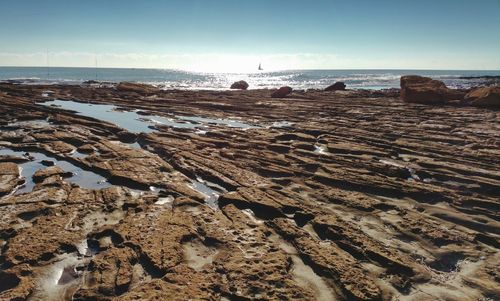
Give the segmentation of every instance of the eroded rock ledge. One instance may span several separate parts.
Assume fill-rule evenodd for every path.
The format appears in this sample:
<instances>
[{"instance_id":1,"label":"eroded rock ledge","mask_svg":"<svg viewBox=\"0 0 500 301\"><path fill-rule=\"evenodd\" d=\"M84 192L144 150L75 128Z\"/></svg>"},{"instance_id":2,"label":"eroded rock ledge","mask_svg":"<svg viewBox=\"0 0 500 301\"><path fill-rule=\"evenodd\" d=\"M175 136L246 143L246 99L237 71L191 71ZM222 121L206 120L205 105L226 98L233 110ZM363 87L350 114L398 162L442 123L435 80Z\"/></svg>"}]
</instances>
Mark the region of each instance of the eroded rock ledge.
<instances>
[{"instance_id":1,"label":"eroded rock ledge","mask_svg":"<svg viewBox=\"0 0 500 301\"><path fill-rule=\"evenodd\" d=\"M398 91L294 91L285 99L271 98L268 90L219 92L211 91L164 91L134 84L114 86L29 86L0 84L0 155L0 300L449 300L495 300L499 294L499 196L500 188L499 111L451 105L432 106L401 102ZM115 110L138 113L146 120L158 116L176 121L176 126L152 122L147 132L132 133L112 123L57 107L39 105L48 98L45 91L50 90L50 98L116 106Z\"/></svg>"}]
</instances>

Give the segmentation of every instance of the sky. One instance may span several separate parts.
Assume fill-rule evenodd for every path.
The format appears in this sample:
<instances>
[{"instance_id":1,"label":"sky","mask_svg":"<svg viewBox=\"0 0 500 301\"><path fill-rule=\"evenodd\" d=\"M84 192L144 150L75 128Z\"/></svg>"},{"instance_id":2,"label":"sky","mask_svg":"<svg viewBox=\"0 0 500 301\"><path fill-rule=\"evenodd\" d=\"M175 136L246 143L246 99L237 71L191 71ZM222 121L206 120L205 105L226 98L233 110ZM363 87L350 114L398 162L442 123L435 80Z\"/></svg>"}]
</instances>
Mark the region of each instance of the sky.
<instances>
[{"instance_id":1,"label":"sky","mask_svg":"<svg viewBox=\"0 0 500 301\"><path fill-rule=\"evenodd\" d=\"M269 0L238 1L232 0L145 0L141 1L113 0L18 0L14 1L0 0L0 66L44 66L103 67L164 68L199 71L226 72L254 70L260 62L266 70L301 69L423 69L500 70L500 0L426 0L412 1L390 0L289 0L285 1Z\"/></svg>"}]
</instances>

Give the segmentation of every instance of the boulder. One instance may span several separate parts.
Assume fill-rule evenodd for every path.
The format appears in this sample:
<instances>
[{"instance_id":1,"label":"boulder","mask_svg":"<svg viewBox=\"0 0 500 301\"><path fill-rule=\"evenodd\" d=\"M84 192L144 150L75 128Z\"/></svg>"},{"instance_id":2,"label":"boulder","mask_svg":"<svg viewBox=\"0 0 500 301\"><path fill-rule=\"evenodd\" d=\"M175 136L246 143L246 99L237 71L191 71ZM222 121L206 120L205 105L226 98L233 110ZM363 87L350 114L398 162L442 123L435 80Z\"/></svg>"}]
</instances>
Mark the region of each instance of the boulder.
<instances>
[{"instance_id":1,"label":"boulder","mask_svg":"<svg viewBox=\"0 0 500 301\"><path fill-rule=\"evenodd\" d=\"M441 104L451 100L462 100L465 94L461 91L449 89L443 82L426 77L412 75L401 77L401 97L405 102L427 104Z\"/></svg>"},{"instance_id":2,"label":"boulder","mask_svg":"<svg viewBox=\"0 0 500 301\"><path fill-rule=\"evenodd\" d=\"M330 91L345 90L346 86L344 82L335 82L335 83L331 85L326 88L325 87L325 91Z\"/></svg>"},{"instance_id":3,"label":"boulder","mask_svg":"<svg viewBox=\"0 0 500 301\"><path fill-rule=\"evenodd\" d=\"M464 100L469 104L473 106L482 107L500 107L500 86L492 86L490 87L483 87L475 89L470 92L466 95Z\"/></svg>"},{"instance_id":4,"label":"boulder","mask_svg":"<svg viewBox=\"0 0 500 301\"><path fill-rule=\"evenodd\" d=\"M158 88L154 87L155 86L145 84L128 82L120 82L116 87L117 90L123 92L133 92L142 94L146 94L158 92Z\"/></svg>"},{"instance_id":5,"label":"boulder","mask_svg":"<svg viewBox=\"0 0 500 301\"><path fill-rule=\"evenodd\" d=\"M273 92L271 95L272 98L283 98L285 97L293 91L292 87L284 86Z\"/></svg>"},{"instance_id":6,"label":"boulder","mask_svg":"<svg viewBox=\"0 0 500 301\"><path fill-rule=\"evenodd\" d=\"M86 80L88 81L84 81L83 84L91 85L94 84L99 84L99 81L93 80Z\"/></svg>"},{"instance_id":7,"label":"boulder","mask_svg":"<svg viewBox=\"0 0 500 301\"><path fill-rule=\"evenodd\" d=\"M230 89L248 90L249 84L245 81L241 80L241 81L234 82L231 86Z\"/></svg>"},{"instance_id":8,"label":"boulder","mask_svg":"<svg viewBox=\"0 0 500 301\"><path fill-rule=\"evenodd\" d=\"M56 165L55 164L55 162L50 160L44 160L40 161L41 164L48 167Z\"/></svg>"}]
</instances>

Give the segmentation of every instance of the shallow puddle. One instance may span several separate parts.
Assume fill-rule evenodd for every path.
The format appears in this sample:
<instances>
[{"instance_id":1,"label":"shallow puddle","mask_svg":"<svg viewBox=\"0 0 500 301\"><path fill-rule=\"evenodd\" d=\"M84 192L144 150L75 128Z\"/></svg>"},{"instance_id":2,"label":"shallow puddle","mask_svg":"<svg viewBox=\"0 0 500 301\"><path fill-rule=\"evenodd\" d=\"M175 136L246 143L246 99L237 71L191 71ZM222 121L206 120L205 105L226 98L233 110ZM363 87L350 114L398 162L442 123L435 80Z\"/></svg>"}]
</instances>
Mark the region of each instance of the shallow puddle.
<instances>
[{"instance_id":1,"label":"shallow puddle","mask_svg":"<svg viewBox=\"0 0 500 301\"><path fill-rule=\"evenodd\" d=\"M212 124L225 125L231 127L239 128L244 129L259 128L259 127L244 123L236 120L224 119L215 119L203 117L194 117L182 116L178 116L176 117L182 120L190 121L201 124Z\"/></svg>"},{"instance_id":2,"label":"shallow puddle","mask_svg":"<svg viewBox=\"0 0 500 301\"><path fill-rule=\"evenodd\" d=\"M325 146L317 145L314 146L315 148L314 152L320 154L326 154L328 153Z\"/></svg>"},{"instance_id":3,"label":"shallow puddle","mask_svg":"<svg viewBox=\"0 0 500 301\"><path fill-rule=\"evenodd\" d=\"M249 217L252 222L257 225L259 225L264 224L264 220L260 219L257 218L254 212L250 209L243 209L242 211L245 215Z\"/></svg>"},{"instance_id":4,"label":"shallow puddle","mask_svg":"<svg viewBox=\"0 0 500 301\"><path fill-rule=\"evenodd\" d=\"M154 203L157 205L162 205L171 207L175 199L173 196L170 195L166 197L159 197L157 201Z\"/></svg>"},{"instance_id":5,"label":"shallow puddle","mask_svg":"<svg viewBox=\"0 0 500 301\"><path fill-rule=\"evenodd\" d=\"M82 270L88 261L88 259L84 259L74 254L67 254L59 255L55 262L49 265L38 277L37 290L30 296L29 300L71 300L74 293L77 289L81 281Z\"/></svg>"},{"instance_id":6,"label":"shallow puddle","mask_svg":"<svg viewBox=\"0 0 500 301\"><path fill-rule=\"evenodd\" d=\"M76 150L70 154L72 156L70 157L76 158L80 158L82 159L88 157L88 154L85 154L80 152Z\"/></svg>"},{"instance_id":7,"label":"shallow puddle","mask_svg":"<svg viewBox=\"0 0 500 301\"><path fill-rule=\"evenodd\" d=\"M184 257L188 266L195 270L200 271L204 266L212 264L214 257L218 253L217 249L205 246L201 241L197 240L193 240L183 244L183 249Z\"/></svg>"},{"instance_id":8,"label":"shallow puddle","mask_svg":"<svg viewBox=\"0 0 500 301\"><path fill-rule=\"evenodd\" d=\"M211 188L210 187L210 186L218 189L221 191L226 192L226 190L218 185L204 180L200 178L195 179L197 180L191 182L193 189L199 192L205 196L205 203L212 208L216 209L219 208L219 204L218 199L219 201L220 192Z\"/></svg>"},{"instance_id":9,"label":"shallow puddle","mask_svg":"<svg viewBox=\"0 0 500 301\"><path fill-rule=\"evenodd\" d=\"M131 148L138 149L142 149L141 145L139 143L135 142L133 143L128 144Z\"/></svg>"},{"instance_id":10,"label":"shallow puddle","mask_svg":"<svg viewBox=\"0 0 500 301\"><path fill-rule=\"evenodd\" d=\"M140 144L138 142L128 143L123 142L115 140L112 140L108 142L125 147L129 147L134 149L138 149L146 151L146 150L142 148ZM100 154L100 152L96 151L96 154Z\"/></svg>"},{"instance_id":11,"label":"shallow puddle","mask_svg":"<svg viewBox=\"0 0 500 301\"><path fill-rule=\"evenodd\" d=\"M255 128L257 127L239 121L224 119L216 119L193 116L177 116L175 118L168 118L156 115L146 115L140 114L136 111L126 111L114 105L83 103L73 101L54 100L40 103L45 106L55 106L64 109L74 111L80 115L90 117L112 123L131 132L138 133L149 133L155 130L154 125L168 126L176 128L194 129L205 128L207 124L225 125L231 127L244 129Z\"/></svg>"},{"instance_id":12,"label":"shallow puddle","mask_svg":"<svg viewBox=\"0 0 500 301\"><path fill-rule=\"evenodd\" d=\"M12 122L7 124L7 127L22 128L26 128L26 127L38 129L39 128L45 128L50 127L52 126L48 120L44 119L36 119L34 120L28 120Z\"/></svg>"},{"instance_id":13,"label":"shallow puddle","mask_svg":"<svg viewBox=\"0 0 500 301\"><path fill-rule=\"evenodd\" d=\"M135 112L116 110L118 108L113 105L82 103L71 101L54 100L41 103L41 105L48 106L55 106L60 108L77 112L80 115L90 117L115 124L129 131L137 133L140 132L144 132L148 133L154 131L149 127L154 125L154 123L143 121L144 117Z\"/></svg>"},{"instance_id":14,"label":"shallow puddle","mask_svg":"<svg viewBox=\"0 0 500 301\"><path fill-rule=\"evenodd\" d=\"M18 164L21 170L21 175L25 180L25 184L15 192L16 195L33 191L35 184L33 181L32 177L36 171L46 168L49 161L62 168L66 172L70 172L74 175L64 180L78 185L82 188L93 189L99 189L111 186L104 177L92 172L84 170L76 166L69 162L52 158L42 153L34 152L28 152L30 158L33 160ZM0 148L0 155L14 156L28 158L25 154L28 153L21 151L16 151L5 148Z\"/></svg>"},{"instance_id":15,"label":"shallow puddle","mask_svg":"<svg viewBox=\"0 0 500 301\"><path fill-rule=\"evenodd\" d=\"M409 167L410 164L406 162L401 162L393 160L386 159L382 159L378 161L386 165L393 166L398 168L405 169L407 170L410 176L407 180L410 181L421 181L421 178L417 175L417 171L413 168ZM429 183L429 180L425 181Z\"/></svg>"},{"instance_id":16,"label":"shallow puddle","mask_svg":"<svg viewBox=\"0 0 500 301\"><path fill-rule=\"evenodd\" d=\"M449 252L451 253L446 253L441 256L441 257L430 264L430 267L436 270L443 272L451 273L452 272L457 272L460 270L460 266L466 257L464 254L457 252Z\"/></svg>"},{"instance_id":17,"label":"shallow puddle","mask_svg":"<svg viewBox=\"0 0 500 301\"><path fill-rule=\"evenodd\" d=\"M276 128L280 128L291 127L294 123L286 121L279 121L277 122L273 122L271 126L272 127Z\"/></svg>"}]
</instances>

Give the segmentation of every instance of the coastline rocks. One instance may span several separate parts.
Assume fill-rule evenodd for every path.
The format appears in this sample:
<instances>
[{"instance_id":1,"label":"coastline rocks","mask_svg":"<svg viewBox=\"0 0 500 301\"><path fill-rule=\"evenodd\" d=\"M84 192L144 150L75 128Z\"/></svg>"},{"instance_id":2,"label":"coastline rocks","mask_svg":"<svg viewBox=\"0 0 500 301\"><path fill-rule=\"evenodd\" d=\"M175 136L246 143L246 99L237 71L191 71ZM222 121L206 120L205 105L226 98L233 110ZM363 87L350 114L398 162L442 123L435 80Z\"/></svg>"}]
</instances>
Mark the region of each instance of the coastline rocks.
<instances>
[{"instance_id":1,"label":"coastline rocks","mask_svg":"<svg viewBox=\"0 0 500 301\"><path fill-rule=\"evenodd\" d=\"M464 96L463 92L458 91L447 88L443 82L426 77L411 75L401 77L401 97L405 102L425 104L441 104L451 100L461 100Z\"/></svg>"},{"instance_id":2,"label":"coastline rocks","mask_svg":"<svg viewBox=\"0 0 500 301\"><path fill-rule=\"evenodd\" d=\"M470 92L466 95L464 100L468 103L473 106L484 107L500 107L500 86L492 86L490 87L484 87L475 89Z\"/></svg>"},{"instance_id":3,"label":"coastline rocks","mask_svg":"<svg viewBox=\"0 0 500 301\"><path fill-rule=\"evenodd\" d=\"M41 164L48 167L56 165L55 164L55 162L50 160L43 160L39 162L41 163L39 164Z\"/></svg>"},{"instance_id":4,"label":"coastline rocks","mask_svg":"<svg viewBox=\"0 0 500 301\"><path fill-rule=\"evenodd\" d=\"M88 81L84 81L83 84L91 85L94 84L99 84L99 81L93 80L86 80Z\"/></svg>"},{"instance_id":5,"label":"coastline rocks","mask_svg":"<svg viewBox=\"0 0 500 301\"><path fill-rule=\"evenodd\" d=\"M335 82L335 83L327 87L324 91L330 91L345 90L346 86L344 82Z\"/></svg>"},{"instance_id":6,"label":"coastline rocks","mask_svg":"<svg viewBox=\"0 0 500 301\"><path fill-rule=\"evenodd\" d=\"M81 146L77 149L78 151L79 152L85 154L90 154L94 152L95 151L94 147L90 144L85 144Z\"/></svg>"},{"instance_id":7,"label":"coastline rocks","mask_svg":"<svg viewBox=\"0 0 500 301\"><path fill-rule=\"evenodd\" d=\"M0 196L10 193L18 184L19 186L20 178L20 172L17 164L9 162L0 163Z\"/></svg>"},{"instance_id":8,"label":"coastline rocks","mask_svg":"<svg viewBox=\"0 0 500 301\"><path fill-rule=\"evenodd\" d=\"M137 138L137 135L134 133L123 130L117 133L116 134L120 141L124 143L132 143L136 142Z\"/></svg>"},{"instance_id":9,"label":"coastline rocks","mask_svg":"<svg viewBox=\"0 0 500 301\"><path fill-rule=\"evenodd\" d=\"M496 164L497 113L470 106L428 106L405 103L380 91L354 90L327 92L321 89L294 92L287 98L269 98L276 89L241 91L196 91L170 90L155 98L145 95L121 92L108 85L96 89L88 86L50 86L56 98L117 105L123 111L138 110L168 116L198 116L191 130L165 126L154 132L136 134L142 148L118 142L123 128L53 107L41 108L36 102L49 86L13 85L7 97L0 93L0 108L5 126L0 132L0 188L7 170L13 181L26 181L25 189L13 189L0 198L0 300L53 300L153 300L223 299L246 300L478 300L498 295L498 188L500 184ZM42 168L40 159L52 160L65 169L64 161L107 178L111 188L81 174L68 181L49 173L31 189L31 174ZM76 148L88 156L67 152ZM24 179L18 177L23 166ZM212 120L233 121L221 124ZM256 126L245 130L246 124Z\"/></svg>"},{"instance_id":10,"label":"coastline rocks","mask_svg":"<svg viewBox=\"0 0 500 301\"><path fill-rule=\"evenodd\" d=\"M230 89L248 90L249 84L245 81L241 80L241 81L234 82L230 87Z\"/></svg>"},{"instance_id":11,"label":"coastline rocks","mask_svg":"<svg viewBox=\"0 0 500 301\"><path fill-rule=\"evenodd\" d=\"M123 92L137 92L135 93L143 94L154 93L158 91L158 88L154 87L155 86L145 84L128 82L120 82L116 87L117 90Z\"/></svg>"},{"instance_id":12,"label":"coastline rocks","mask_svg":"<svg viewBox=\"0 0 500 301\"><path fill-rule=\"evenodd\" d=\"M33 176L33 180L35 183L39 183L43 181L44 179L49 178L53 176L70 177L74 175L70 172L66 172L61 168L58 166L52 166L47 168L36 171Z\"/></svg>"},{"instance_id":13,"label":"coastline rocks","mask_svg":"<svg viewBox=\"0 0 500 301\"><path fill-rule=\"evenodd\" d=\"M284 86L273 92L271 95L272 98L283 98L285 97L293 91L293 89L292 88L288 86Z\"/></svg>"}]
</instances>

